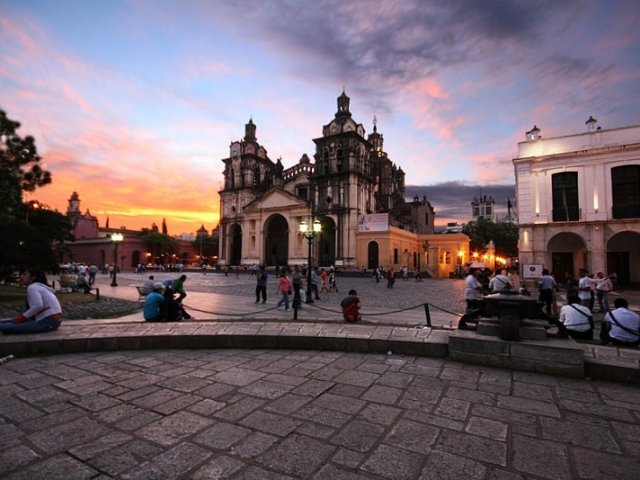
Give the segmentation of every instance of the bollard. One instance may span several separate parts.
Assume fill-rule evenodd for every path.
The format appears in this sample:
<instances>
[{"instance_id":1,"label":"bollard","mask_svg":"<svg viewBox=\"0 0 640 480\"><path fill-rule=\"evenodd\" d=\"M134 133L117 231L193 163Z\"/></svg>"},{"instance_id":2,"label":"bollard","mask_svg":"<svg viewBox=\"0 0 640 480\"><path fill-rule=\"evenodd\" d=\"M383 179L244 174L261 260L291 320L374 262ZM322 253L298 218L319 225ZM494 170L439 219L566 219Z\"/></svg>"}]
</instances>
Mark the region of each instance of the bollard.
<instances>
[{"instance_id":1,"label":"bollard","mask_svg":"<svg viewBox=\"0 0 640 480\"><path fill-rule=\"evenodd\" d=\"M99 301L100 299L100 292L99 288L95 288L96 294L96 301Z\"/></svg>"},{"instance_id":2,"label":"bollard","mask_svg":"<svg viewBox=\"0 0 640 480\"><path fill-rule=\"evenodd\" d=\"M293 304L294 315L293 319L296 320L298 319L298 314L299 300L296 300L294 297Z\"/></svg>"},{"instance_id":3,"label":"bollard","mask_svg":"<svg viewBox=\"0 0 640 480\"><path fill-rule=\"evenodd\" d=\"M426 318L427 325L430 329L432 326L431 321L429 308L429 304L425 302L424 306Z\"/></svg>"}]
</instances>

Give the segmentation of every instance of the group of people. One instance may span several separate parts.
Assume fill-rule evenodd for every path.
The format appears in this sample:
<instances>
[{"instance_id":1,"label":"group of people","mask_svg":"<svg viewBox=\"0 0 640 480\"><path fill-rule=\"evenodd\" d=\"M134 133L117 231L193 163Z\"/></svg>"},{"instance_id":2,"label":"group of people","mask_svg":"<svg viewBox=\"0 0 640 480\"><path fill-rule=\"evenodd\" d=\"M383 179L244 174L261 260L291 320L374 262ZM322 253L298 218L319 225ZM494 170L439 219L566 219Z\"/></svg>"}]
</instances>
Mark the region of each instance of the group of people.
<instances>
[{"instance_id":1,"label":"group of people","mask_svg":"<svg viewBox=\"0 0 640 480\"><path fill-rule=\"evenodd\" d=\"M143 307L143 316L145 321L152 322L172 322L192 319L191 315L187 312L182 303L182 301L186 296L183 285L187 275L183 275L175 280L168 279L163 282L154 282L153 276L149 277L148 281L153 282L151 286L151 291L146 295Z\"/></svg>"},{"instance_id":2,"label":"group of people","mask_svg":"<svg viewBox=\"0 0 640 480\"><path fill-rule=\"evenodd\" d=\"M304 286L306 274L297 264L291 270L285 267L276 271L277 283L276 293L281 295L276 308L284 305L285 311L290 311L290 303L299 308L305 302L311 303L315 300L320 300L320 293L338 292L334 267L328 270L321 268L319 272L317 267L311 267L310 280L307 285L309 293L305 293ZM350 290L349 295L341 303L345 320L350 321L356 321L360 319L360 300L355 290ZM269 275L264 266L259 266L256 275L255 303L267 303L267 284Z\"/></svg>"}]
</instances>

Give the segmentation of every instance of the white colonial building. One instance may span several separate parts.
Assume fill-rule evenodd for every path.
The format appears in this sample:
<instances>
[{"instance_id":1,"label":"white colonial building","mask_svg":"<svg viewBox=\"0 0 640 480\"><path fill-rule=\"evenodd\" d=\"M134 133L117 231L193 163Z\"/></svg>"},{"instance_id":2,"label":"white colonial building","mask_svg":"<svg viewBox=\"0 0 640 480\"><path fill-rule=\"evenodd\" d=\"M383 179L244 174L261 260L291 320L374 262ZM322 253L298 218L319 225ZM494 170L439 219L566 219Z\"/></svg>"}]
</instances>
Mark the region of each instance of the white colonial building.
<instances>
[{"instance_id":1,"label":"white colonial building","mask_svg":"<svg viewBox=\"0 0 640 480\"><path fill-rule=\"evenodd\" d=\"M537 127L526 133L526 141L518 143L518 157L512 160L515 169L519 232L520 265L542 265L563 278L565 272L577 273L578 268L584 268L593 273L600 272L616 273L622 284L640 282L640 125L611 129L596 128L596 120L591 117L586 122L587 132L559 137L542 138Z\"/></svg>"}]
</instances>

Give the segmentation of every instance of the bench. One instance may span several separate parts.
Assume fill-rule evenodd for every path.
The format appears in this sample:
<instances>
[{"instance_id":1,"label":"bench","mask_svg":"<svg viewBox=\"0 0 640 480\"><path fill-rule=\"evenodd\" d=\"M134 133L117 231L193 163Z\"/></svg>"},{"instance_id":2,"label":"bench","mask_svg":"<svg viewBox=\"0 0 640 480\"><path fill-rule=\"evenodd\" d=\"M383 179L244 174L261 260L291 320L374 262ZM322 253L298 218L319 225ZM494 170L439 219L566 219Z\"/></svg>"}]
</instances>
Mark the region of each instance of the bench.
<instances>
[{"instance_id":1,"label":"bench","mask_svg":"<svg viewBox=\"0 0 640 480\"><path fill-rule=\"evenodd\" d=\"M77 275L69 274L60 274L59 284L60 290L75 292L82 290L77 284ZM90 286L88 293L94 292L96 296L96 300L100 300L100 290L96 287ZM55 289L55 282L53 282L51 287Z\"/></svg>"},{"instance_id":2,"label":"bench","mask_svg":"<svg viewBox=\"0 0 640 480\"><path fill-rule=\"evenodd\" d=\"M60 289L68 290L73 291L78 291L77 284L77 275L71 274L61 274L59 279Z\"/></svg>"},{"instance_id":3,"label":"bench","mask_svg":"<svg viewBox=\"0 0 640 480\"><path fill-rule=\"evenodd\" d=\"M137 301L141 301L145 299L148 294L152 292L151 291L141 286L137 286L135 287L138 293L138 297Z\"/></svg>"}]
</instances>

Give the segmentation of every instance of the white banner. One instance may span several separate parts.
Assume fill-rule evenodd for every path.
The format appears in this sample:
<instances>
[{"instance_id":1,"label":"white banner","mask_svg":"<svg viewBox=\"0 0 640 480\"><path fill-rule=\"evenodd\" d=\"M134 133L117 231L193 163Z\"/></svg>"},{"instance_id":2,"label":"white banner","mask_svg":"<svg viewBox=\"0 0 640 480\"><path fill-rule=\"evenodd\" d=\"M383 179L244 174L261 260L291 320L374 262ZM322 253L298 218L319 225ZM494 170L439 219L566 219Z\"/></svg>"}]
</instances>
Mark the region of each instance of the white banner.
<instances>
[{"instance_id":1,"label":"white banner","mask_svg":"<svg viewBox=\"0 0 640 480\"><path fill-rule=\"evenodd\" d=\"M529 265L524 265L523 272L523 277L526 278L540 278L542 275L543 265L531 264Z\"/></svg>"},{"instance_id":2,"label":"white banner","mask_svg":"<svg viewBox=\"0 0 640 480\"><path fill-rule=\"evenodd\" d=\"M380 213L376 214L359 215L358 223L358 232L369 232L386 231L389 227L388 217L388 213Z\"/></svg>"}]
</instances>

